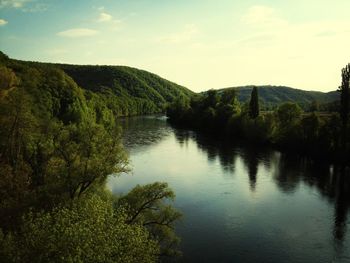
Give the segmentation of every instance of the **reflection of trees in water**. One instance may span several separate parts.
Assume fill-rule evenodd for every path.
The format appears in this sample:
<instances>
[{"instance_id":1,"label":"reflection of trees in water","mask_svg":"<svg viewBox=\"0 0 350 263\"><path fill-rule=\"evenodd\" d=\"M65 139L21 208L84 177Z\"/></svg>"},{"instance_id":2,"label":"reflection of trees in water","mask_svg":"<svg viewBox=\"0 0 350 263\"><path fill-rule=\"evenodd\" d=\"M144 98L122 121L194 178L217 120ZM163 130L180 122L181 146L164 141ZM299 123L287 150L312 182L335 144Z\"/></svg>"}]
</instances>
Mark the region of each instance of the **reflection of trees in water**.
<instances>
[{"instance_id":1,"label":"reflection of trees in water","mask_svg":"<svg viewBox=\"0 0 350 263\"><path fill-rule=\"evenodd\" d=\"M139 116L141 117L120 118L118 121L122 129L123 138L123 142L124 146L128 149L139 146L147 146L155 144L159 142L166 136L170 135L171 128L167 124L164 118L159 116Z\"/></svg>"},{"instance_id":2,"label":"reflection of trees in water","mask_svg":"<svg viewBox=\"0 0 350 263\"><path fill-rule=\"evenodd\" d=\"M253 193L256 189L256 188L258 172L259 165L263 165L268 170L272 169L271 168L271 160L273 160L273 158L274 152L270 150L265 148L261 148L257 147L248 146L246 147L242 147L240 150L241 154L240 157L241 157L246 168L248 172L249 181L250 185L250 189Z\"/></svg>"},{"instance_id":3,"label":"reflection of trees in water","mask_svg":"<svg viewBox=\"0 0 350 263\"><path fill-rule=\"evenodd\" d=\"M271 171L274 181L280 191L289 194L293 193L302 182L310 187L314 188L329 202L334 204L334 219L333 236L339 248L342 245L346 232L347 217L349 213L350 203L350 171L348 170L336 167L330 169L329 165L310 161L306 158L297 156L293 154L281 154L277 152L261 149L254 147L243 147L235 145L222 139L215 139L184 129L172 128L176 139L181 146L187 146L190 140L196 142L198 149L207 154L208 161L212 162L218 160L225 173L233 174L235 171L235 163L237 158L241 158L247 170L250 184L250 190L254 192L257 186L257 181L259 166L262 165L269 171ZM163 138L171 133L171 128L164 120L156 118L126 118L121 121L123 127L125 131L124 138L127 142L127 147L152 145L158 142Z\"/></svg>"},{"instance_id":4,"label":"reflection of trees in water","mask_svg":"<svg viewBox=\"0 0 350 263\"><path fill-rule=\"evenodd\" d=\"M196 142L196 144L199 150L207 154L208 161L213 162L218 159L223 170L227 172L233 173L235 169L236 147L232 144L223 140L216 139L189 131L178 129L174 129L175 136L180 145L186 144L189 139L191 139Z\"/></svg>"},{"instance_id":5,"label":"reflection of trees in water","mask_svg":"<svg viewBox=\"0 0 350 263\"><path fill-rule=\"evenodd\" d=\"M300 182L300 177L303 172L303 167L302 160L298 156L285 154L281 154L279 158L276 163L276 167L273 175L275 183L282 192L287 193L293 193L299 184Z\"/></svg>"},{"instance_id":6,"label":"reflection of trees in water","mask_svg":"<svg viewBox=\"0 0 350 263\"><path fill-rule=\"evenodd\" d=\"M336 168L333 174L332 179L333 191L335 206L335 221L333 233L334 233L334 238L339 241L343 241L345 236L346 230L347 217L350 206L350 187L349 172L342 168Z\"/></svg>"},{"instance_id":7,"label":"reflection of trees in water","mask_svg":"<svg viewBox=\"0 0 350 263\"><path fill-rule=\"evenodd\" d=\"M191 139L195 141L199 149L206 153L210 162L218 159L224 171L232 173L235 171L235 161L238 156L242 159L248 173L251 191L255 191L257 182L258 171L259 165L264 165L268 171L273 171L272 175L279 190L290 195L294 192L301 182L305 183L308 187L316 188L323 198L334 204L334 225L333 236L336 242L341 245L344 239L346 232L346 224L350 206L350 172L344 169L338 168L330 169L329 165L310 161L306 157L301 157L291 154L282 154L272 151L250 147L238 147L227 141L215 139L184 130L173 129L177 140L181 145L185 144Z\"/></svg>"},{"instance_id":8,"label":"reflection of trees in water","mask_svg":"<svg viewBox=\"0 0 350 263\"><path fill-rule=\"evenodd\" d=\"M173 131L176 139L177 141L180 145L182 148L185 144L187 147L189 139L193 137L193 132L189 130L185 129L174 129Z\"/></svg>"},{"instance_id":9,"label":"reflection of trees in water","mask_svg":"<svg viewBox=\"0 0 350 263\"><path fill-rule=\"evenodd\" d=\"M309 186L317 189L318 191L325 199L334 204L334 223L333 236L340 246L344 239L346 232L346 226L350 205L350 174L347 169L339 167L335 167L331 169L329 165L311 161L305 158L284 154L282 154L274 176L275 181L281 191L288 193L293 191L301 181Z\"/></svg>"},{"instance_id":10,"label":"reflection of trees in water","mask_svg":"<svg viewBox=\"0 0 350 263\"><path fill-rule=\"evenodd\" d=\"M244 163L248 171L249 180L250 186L250 191L253 192L255 191L256 187L257 176L258 170L259 161L258 154L254 151L252 149L248 149L248 150L243 151L243 155L242 155Z\"/></svg>"}]
</instances>

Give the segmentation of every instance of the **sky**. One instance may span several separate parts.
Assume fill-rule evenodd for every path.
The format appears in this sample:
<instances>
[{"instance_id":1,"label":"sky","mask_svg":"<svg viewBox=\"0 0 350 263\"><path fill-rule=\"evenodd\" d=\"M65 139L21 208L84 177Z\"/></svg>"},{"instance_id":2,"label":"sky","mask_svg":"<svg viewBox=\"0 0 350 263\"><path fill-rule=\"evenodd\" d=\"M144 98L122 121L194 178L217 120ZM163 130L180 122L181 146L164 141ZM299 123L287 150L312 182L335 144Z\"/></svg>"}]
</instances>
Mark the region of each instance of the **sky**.
<instances>
[{"instance_id":1,"label":"sky","mask_svg":"<svg viewBox=\"0 0 350 263\"><path fill-rule=\"evenodd\" d=\"M36 61L81 64L125 65L143 69L196 91L244 85L282 85L307 90L331 91L337 89L341 81L341 70L350 60L350 0L178 0L4 0L0 0L0 50L12 58Z\"/></svg>"}]
</instances>

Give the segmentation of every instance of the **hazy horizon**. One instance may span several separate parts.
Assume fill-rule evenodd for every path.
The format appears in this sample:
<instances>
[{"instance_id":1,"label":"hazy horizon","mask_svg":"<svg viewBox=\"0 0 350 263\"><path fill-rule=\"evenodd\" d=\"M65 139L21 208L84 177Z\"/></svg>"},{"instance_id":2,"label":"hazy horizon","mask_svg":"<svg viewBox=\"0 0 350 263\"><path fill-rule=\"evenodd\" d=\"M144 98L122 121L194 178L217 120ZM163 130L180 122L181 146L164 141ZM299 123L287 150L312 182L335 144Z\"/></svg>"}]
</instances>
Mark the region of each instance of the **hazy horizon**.
<instances>
[{"instance_id":1,"label":"hazy horizon","mask_svg":"<svg viewBox=\"0 0 350 263\"><path fill-rule=\"evenodd\" d=\"M82 1L0 0L0 50L12 58L23 60L75 64L106 65L124 65L149 71L197 92L212 89L249 85L278 85L307 90L314 90L326 92L336 90L341 81L341 69L348 63L350 39L350 19L347 13L350 7L350 2L341 0L336 3L312 0L307 2L299 0L280 3L271 0L235 2L224 0L216 4L212 1L141 1L98 1L92 0Z\"/></svg>"}]
</instances>

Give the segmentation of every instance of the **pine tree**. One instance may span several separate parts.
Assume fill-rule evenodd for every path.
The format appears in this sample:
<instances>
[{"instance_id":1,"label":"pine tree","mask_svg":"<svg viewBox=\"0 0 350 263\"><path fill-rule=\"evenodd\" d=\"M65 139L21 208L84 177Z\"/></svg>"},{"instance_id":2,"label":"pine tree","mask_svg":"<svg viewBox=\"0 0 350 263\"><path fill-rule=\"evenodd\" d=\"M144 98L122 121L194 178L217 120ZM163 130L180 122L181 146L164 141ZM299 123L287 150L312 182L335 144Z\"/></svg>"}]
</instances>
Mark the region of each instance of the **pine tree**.
<instances>
[{"instance_id":1,"label":"pine tree","mask_svg":"<svg viewBox=\"0 0 350 263\"><path fill-rule=\"evenodd\" d=\"M259 115L259 105L258 90L256 86L254 86L252 90L251 95L249 106L249 113L250 117L254 119L258 117Z\"/></svg>"}]
</instances>

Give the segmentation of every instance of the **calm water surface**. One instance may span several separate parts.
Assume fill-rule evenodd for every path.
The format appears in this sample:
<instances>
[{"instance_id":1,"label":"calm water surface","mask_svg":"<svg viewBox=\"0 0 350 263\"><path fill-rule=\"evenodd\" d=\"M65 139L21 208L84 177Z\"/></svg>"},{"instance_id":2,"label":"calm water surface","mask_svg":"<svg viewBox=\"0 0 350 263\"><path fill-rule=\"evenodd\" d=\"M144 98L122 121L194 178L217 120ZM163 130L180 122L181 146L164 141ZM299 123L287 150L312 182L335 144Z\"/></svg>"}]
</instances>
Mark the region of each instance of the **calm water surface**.
<instances>
[{"instance_id":1,"label":"calm water surface","mask_svg":"<svg viewBox=\"0 0 350 263\"><path fill-rule=\"evenodd\" d=\"M114 193L125 193L138 184L144 184L160 181L166 181L176 193L175 206L184 213L184 217L177 227L177 233L182 239L181 247L184 255L178 262L350 262L350 219L350 188L349 171L324 164L312 163L301 158L285 155L275 151L263 150L234 146L219 140L215 141L190 131L171 127L164 117L132 117L121 121L124 131L124 143L129 154L133 169L133 174L110 178L109 185Z\"/></svg>"}]
</instances>

